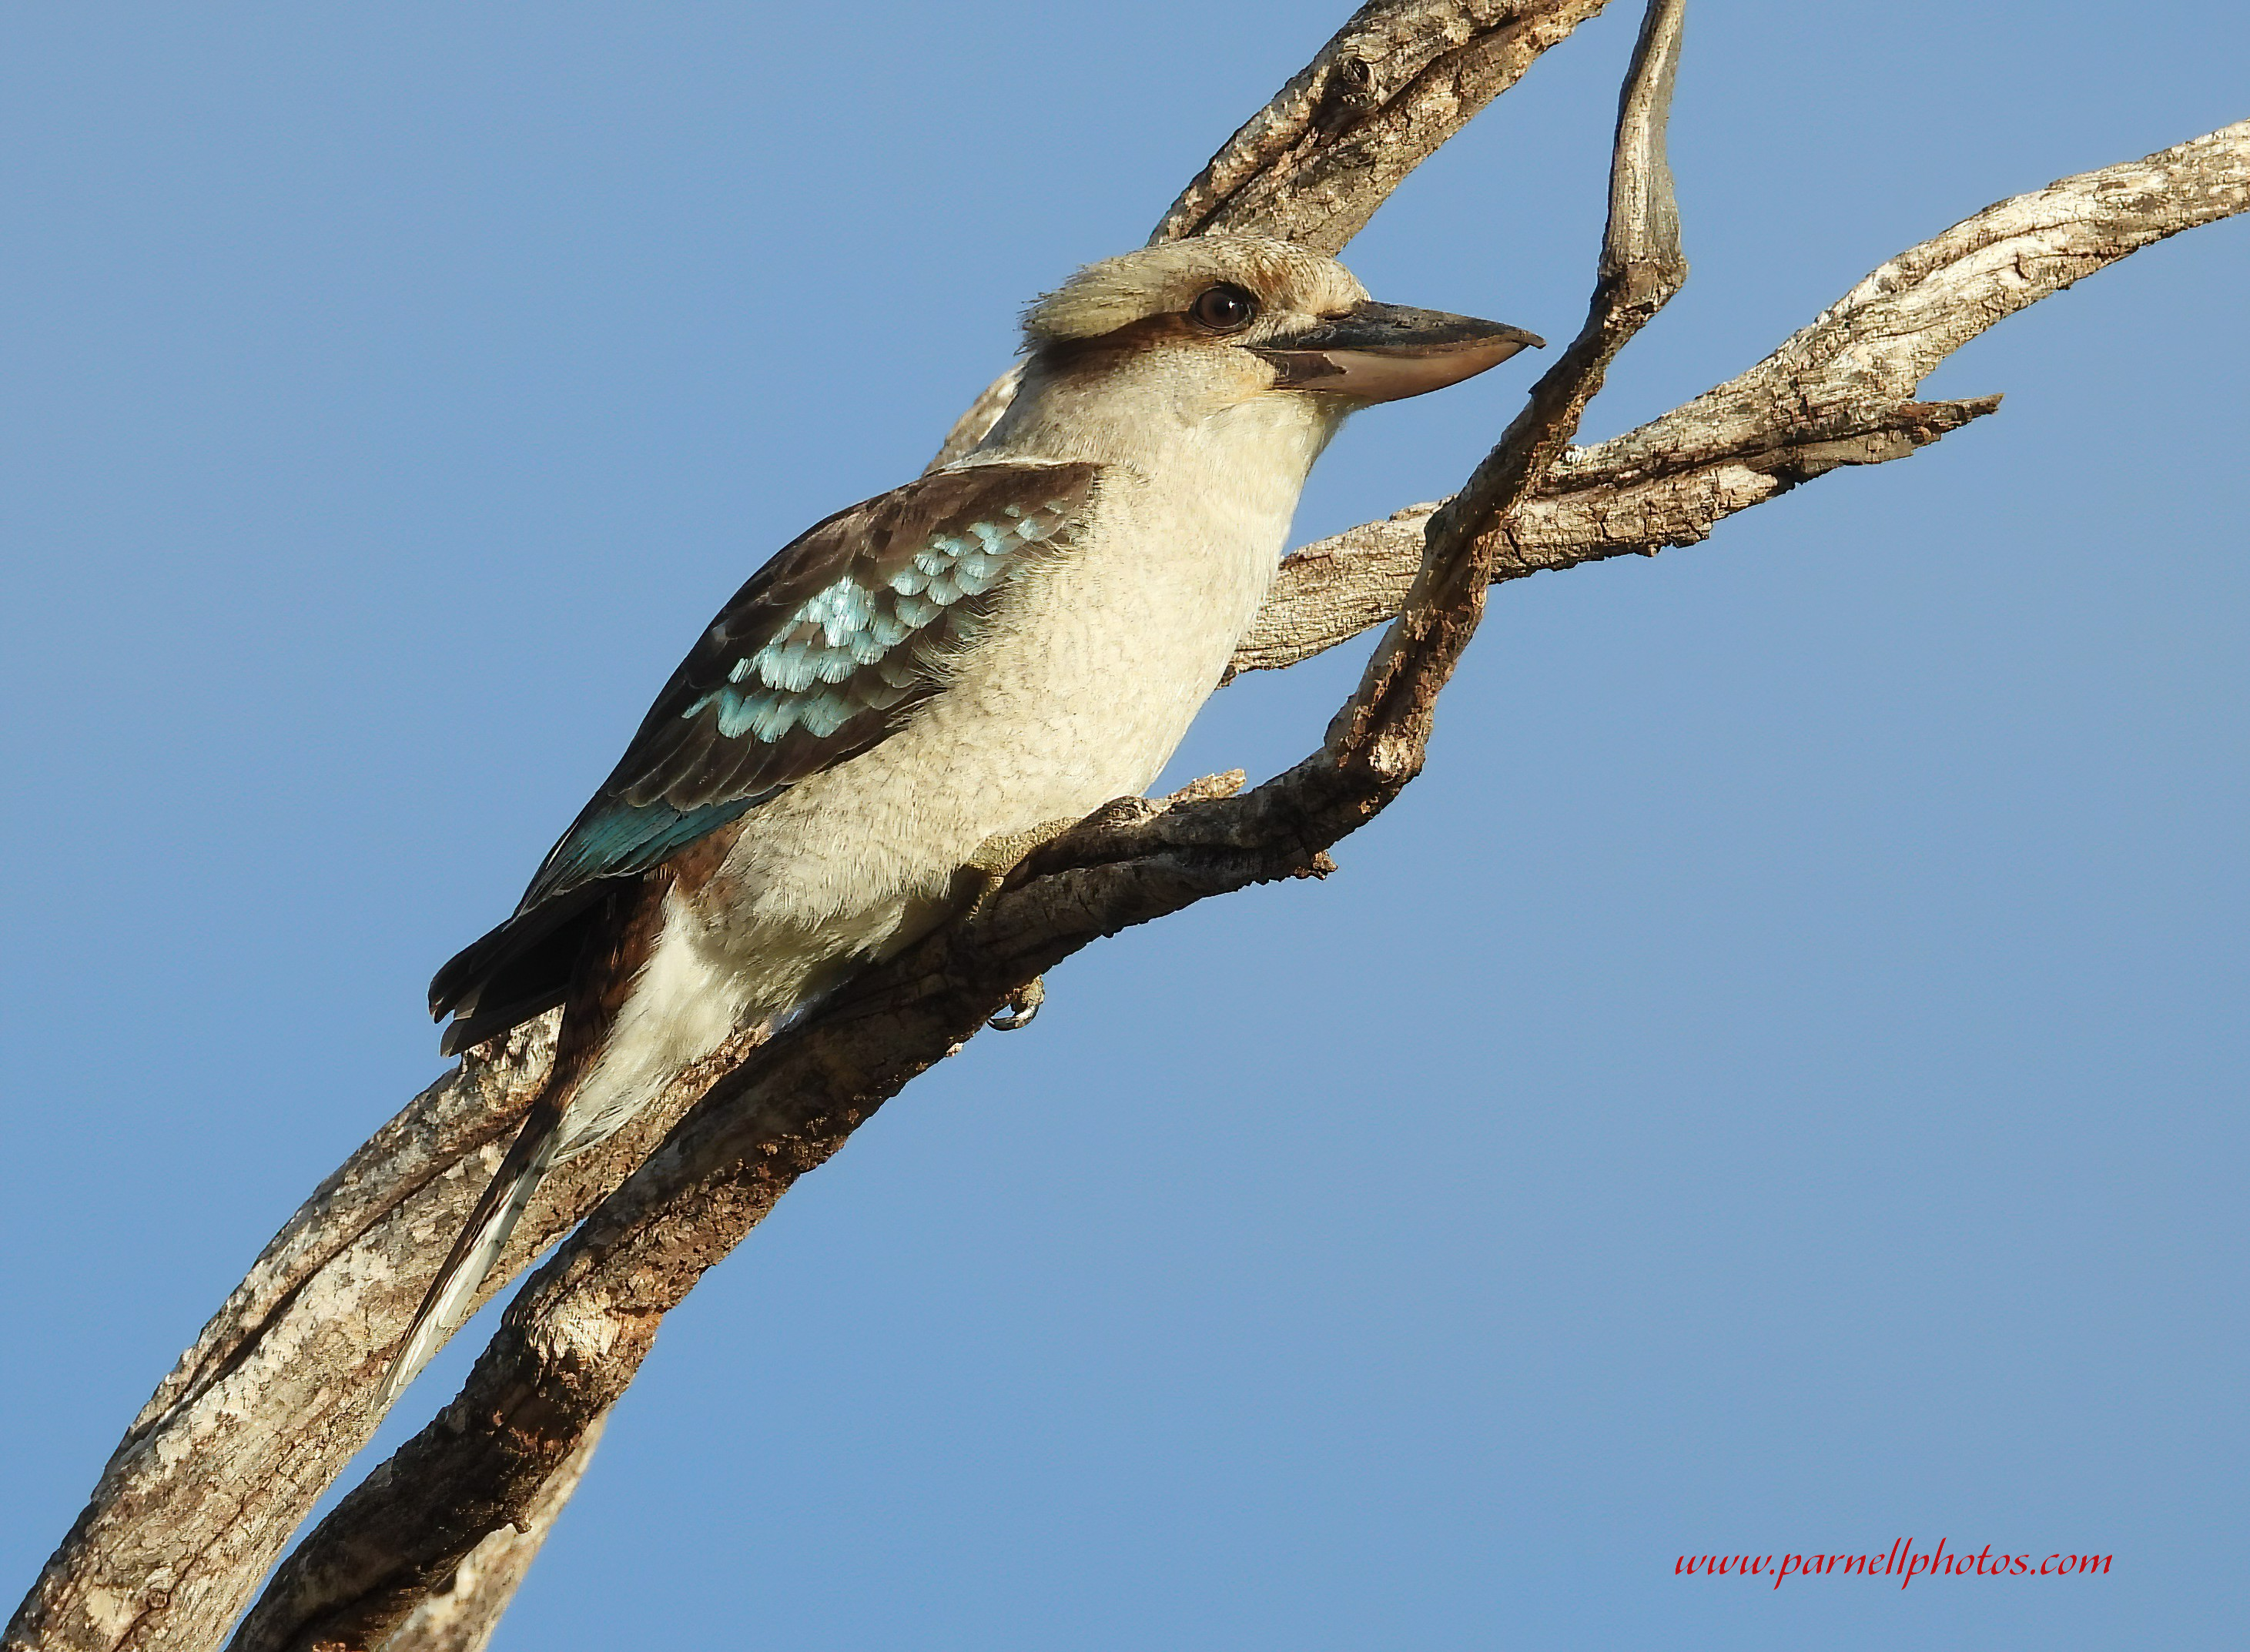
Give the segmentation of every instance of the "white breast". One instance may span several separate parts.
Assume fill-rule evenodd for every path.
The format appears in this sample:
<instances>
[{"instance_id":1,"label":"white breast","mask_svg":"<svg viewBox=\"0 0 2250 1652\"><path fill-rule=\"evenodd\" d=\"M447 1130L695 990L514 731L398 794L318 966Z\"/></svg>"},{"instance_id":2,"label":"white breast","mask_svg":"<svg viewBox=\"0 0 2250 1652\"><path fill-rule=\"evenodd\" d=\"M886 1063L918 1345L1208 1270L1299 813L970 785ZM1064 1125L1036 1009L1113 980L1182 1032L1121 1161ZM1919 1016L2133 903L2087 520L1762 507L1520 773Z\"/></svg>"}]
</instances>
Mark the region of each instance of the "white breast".
<instances>
[{"instance_id":1,"label":"white breast","mask_svg":"<svg viewBox=\"0 0 2250 1652\"><path fill-rule=\"evenodd\" d=\"M1107 459L1087 527L1069 547L1012 583L951 684L915 712L908 726L865 754L797 785L750 816L721 871L692 896L673 891L659 946L570 1109L569 1145L579 1150L616 1128L673 1070L706 1054L738 1026L784 1016L867 958L886 955L944 919L963 889L960 870L986 838L1083 815L1152 783L1215 685L1272 582L1304 475L1335 424L1271 401L1249 403L1190 432L1173 423L1161 451Z\"/></svg>"},{"instance_id":2,"label":"white breast","mask_svg":"<svg viewBox=\"0 0 2250 1652\"><path fill-rule=\"evenodd\" d=\"M844 939L826 933L841 920L860 946L913 904L942 898L967 857L987 837L1087 813L1114 797L1140 792L1156 778L1216 682L1269 584L1287 520L1255 520L1226 498L1218 509L1180 509L1175 494L1124 474L1106 474L1087 527L1073 545L1015 584L949 687L919 709L907 727L867 753L800 785L759 812L740 840L726 871L736 891L723 926L766 932L775 924L823 934L816 950ZM733 950L763 951L779 937L740 933Z\"/></svg>"}]
</instances>

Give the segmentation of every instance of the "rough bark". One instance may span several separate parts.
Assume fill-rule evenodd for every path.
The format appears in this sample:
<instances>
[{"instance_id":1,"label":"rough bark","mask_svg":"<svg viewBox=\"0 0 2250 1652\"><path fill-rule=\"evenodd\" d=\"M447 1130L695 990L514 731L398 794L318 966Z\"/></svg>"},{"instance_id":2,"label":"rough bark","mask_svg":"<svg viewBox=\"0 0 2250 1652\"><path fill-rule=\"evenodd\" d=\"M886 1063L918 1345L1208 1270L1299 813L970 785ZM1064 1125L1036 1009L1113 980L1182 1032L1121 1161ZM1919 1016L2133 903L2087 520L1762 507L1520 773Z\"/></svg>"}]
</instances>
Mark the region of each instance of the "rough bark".
<instances>
[{"instance_id":1,"label":"rough bark","mask_svg":"<svg viewBox=\"0 0 2250 1652\"><path fill-rule=\"evenodd\" d=\"M448 1579L487 1532L519 1515L634 1378L663 1317L755 1227L797 1176L824 1162L891 1094L968 1039L1024 982L1097 937L1249 883L1323 872L1326 847L1373 817L1421 770L1437 700L1478 625L1507 517L1561 455L1612 358L1685 281L1663 136L1685 0L1652 0L1623 96L1612 167L1612 210L1587 322L1465 487L1429 521L1423 563L1405 605L1320 748L1282 776L1238 796L1233 775L1152 806L1125 799L1020 868L988 915L860 978L842 1002L752 1054L545 1265L512 1306L456 1401L336 1507L278 1573L233 1641L238 1652L373 1647Z\"/></svg>"},{"instance_id":2,"label":"rough bark","mask_svg":"<svg viewBox=\"0 0 2250 1652\"><path fill-rule=\"evenodd\" d=\"M456 1404L391 1464L383 1486L443 1490L445 1510L355 1511L360 1539L316 1538L283 1575L243 1645L369 1644L395 1624L394 1646L489 1534L538 1506L638 1362L666 1307L888 1095L966 1038L1023 983L1090 940L1255 880L1322 871L1324 845L1372 814L1419 767L1419 730L1490 580L1702 539L1719 520L1838 465L1896 458L1990 410L1997 399L1923 405L1908 398L1930 367L1996 320L2157 239L2250 207L2250 122L2129 164L2081 176L1994 207L1890 261L1755 368L1639 430L1588 449L1561 449L1578 403L1553 375L1457 506L1418 506L1294 556L1235 667L1266 670L1305 657L1396 613L1413 589L1415 623L1387 641L1321 754L1254 792L1122 804L1032 858L984 919L868 976L833 1015L742 1063L731 1052L681 1077L630 1134L550 1180L487 1288L495 1291L601 1201L657 1140L666 1143L528 1288ZM352 1157L292 1220L135 1421L84 1511L9 1627L9 1647L215 1646L292 1529L374 1428L373 1389L434 1264L545 1069L552 1029L545 1022L439 1080ZM1598 7L1368 6L1337 38L1378 25L1430 45L1423 67L1353 121L1289 114L1345 72L1336 43L1233 140L1164 222L1291 231L1315 244L1359 210L1322 177L1353 135L1390 130L1410 155L1382 191L1474 112L1456 98L1447 127L1428 71L1469 43L1444 44L1450 18L1532 42ZM1580 389L1598 380L1604 345L1584 335L1563 361ZM714 1078L709 1104L680 1121Z\"/></svg>"},{"instance_id":3,"label":"rough bark","mask_svg":"<svg viewBox=\"0 0 2250 1652\"><path fill-rule=\"evenodd\" d=\"M597 1418L561 1465L531 1500L520 1521L493 1528L467 1553L445 1585L424 1596L383 1644L383 1652L482 1652L564 1506L576 1490L605 1427L606 1418Z\"/></svg>"},{"instance_id":4,"label":"rough bark","mask_svg":"<svg viewBox=\"0 0 2250 1652\"><path fill-rule=\"evenodd\" d=\"M1150 241L1224 232L1276 235L1334 255L1360 231L1400 182L1487 103L1516 83L1536 59L1604 8L1608 0L1492 0L1440 5L1378 0L1362 7L1304 69L1225 143L1162 217Z\"/></svg>"},{"instance_id":5,"label":"rough bark","mask_svg":"<svg viewBox=\"0 0 2250 1652\"><path fill-rule=\"evenodd\" d=\"M1703 540L1718 521L1839 466L1875 464L1902 457L1998 407L1998 396L1930 403L1913 400L1916 387L1944 358L1996 322L2156 241L2250 210L2250 120L2131 162L2073 176L1996 204L1886 262L1766 358L1732 380L1625 434L1565 454L1550 476L1509 519L1496 580ZM1274 589L1232 663L1235 672L1284 667L1343 641L1395 613L1419 564L1423 527L1439 506L1425 503L1299 550L1283 565Z\"/></svg>"},{"instance_id":6,"label":"rough bark","mask_svg":"<svg viewBox=\"0 0 2250 1652\"><path fill-rule=\"evenodd\" d=\"M380 1422L373 1389L437 1263L494 1165L551 1059L552 1015L438 1078L324 1182L266 1249L128 1430L83 1510L7 1626L4 1644L105 1651L130 1645L202 1649L217 1645L291 1533ZM1474 103L1423 92L1411 133L1418 161L1599 3L1595 0L1465 4L1457 0L1381 0L1357 11L1309 67L1245 127L1284 131L1305 77L1364 44L1407 83L1454 61L1487 89ZM624 1136L548 1180L480 1296L504 1290L541 1250L579 1222L675 1123L727 1057L680 1077ZM1253 154L1240 134L1213 163L1261 180L1261 229L1314 239L1316 220L1340 224L1336 202L1308 182L1333 171L1337 146L1391 128L1382 107L1354 107ZM1484 45L1506 34L1508 72L1482 67ZM1381 192L1358 196L1371 213Z\"/></svg>"}]
</instances>

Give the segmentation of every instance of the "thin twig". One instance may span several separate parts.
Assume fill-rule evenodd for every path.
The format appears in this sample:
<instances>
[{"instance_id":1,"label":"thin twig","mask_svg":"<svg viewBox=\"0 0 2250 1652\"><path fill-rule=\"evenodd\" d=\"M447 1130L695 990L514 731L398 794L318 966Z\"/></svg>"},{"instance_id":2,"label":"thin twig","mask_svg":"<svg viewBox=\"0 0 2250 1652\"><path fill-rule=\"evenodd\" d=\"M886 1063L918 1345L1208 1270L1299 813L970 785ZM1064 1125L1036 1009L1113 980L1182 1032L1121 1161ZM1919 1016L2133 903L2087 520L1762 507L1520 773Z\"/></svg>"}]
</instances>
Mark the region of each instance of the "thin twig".
<instances>
[{"instance_id":1,"label":"thin twig","mask_svg":"<svg viewBox=\"0 0 2250 1652\"><path fill-rule=\"evenodd\" d=\"M1900 458L1998 408L1998 396L1932 403L1914 400L1922 381L1947 356L2000 320L2157 241L2250 210L2250 121L2240 122L2134 161L2072 176L1986 209L1885 263L1770 355L1735 378L1625 434L1567 452L1532 496L1509 513L1493 573L1495 581L1703 540L1719 521L1836 468ZM1334 645L1397 613L1419 562L1423 526L1437 506L1420 505L1306 547L1291 556L1233 664L1233 671L1280 669Z\"/></svg>"}]
</instances>

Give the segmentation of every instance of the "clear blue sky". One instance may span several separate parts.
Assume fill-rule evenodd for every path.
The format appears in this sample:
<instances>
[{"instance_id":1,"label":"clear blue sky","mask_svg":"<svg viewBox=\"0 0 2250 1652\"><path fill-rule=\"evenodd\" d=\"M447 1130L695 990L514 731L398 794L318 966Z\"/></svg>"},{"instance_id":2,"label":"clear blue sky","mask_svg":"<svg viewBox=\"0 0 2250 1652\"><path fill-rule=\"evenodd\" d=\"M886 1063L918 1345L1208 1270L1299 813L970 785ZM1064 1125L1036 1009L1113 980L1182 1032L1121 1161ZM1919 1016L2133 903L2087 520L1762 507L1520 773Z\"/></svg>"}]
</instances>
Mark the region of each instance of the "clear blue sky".
<instances>
[{"instance_id":1,"label":"clear blue sky","mask_svg":"<svg viewBox=\"0 0 2250 1652\"><path fill-rule=\"evenodd\" d=\"M1941 370L1933 394L2008 393L2004 411L1906 463L1826 478L1687 549L1508 586L1448 699L1428 777L1340 853L1341 876L1214 903L1072 961L1034 1032L980 1040L886 1110L676 1313L498 1643L869 1649L2189 1648L2233 1642L2246 1614L2245 1231L2246 293L2250 224L2160 245L2009 322ZM1015 308L1080 262L1134 245L1202 159L1312 51L1343 10L1276 3L776 8L745 4L76 4L0 13L0 535L6 947L0 1568L12 1605L147 1393L302 1194L438 1068L420 1001L433 966L503 913L718 600L807 522L908 478L1010 350ZM1617 372L1589 430L1618 430L1744 367L1891 252L1998 198L2250 115L2250 13L2222 3L1907 0L1879 8L1697 1L1674 128L1693 283ZM1347 256L1378 296L1570 334L1591 269L1607 122L1636 13L1621 0L1412 179ZM1520 365L1348 430L1306 496L1302 539L1448 490L1507 420L1529 376ZM2115 1553L2106 1579L1750 1584L1674 1578L1681 1552L1882 1550L1894 1542ZM1193 733L1178 772L1280 767L1309 748L1357 656L1230 688ZM453 1389L459 1351L412 1391L386 1448Z\"/></svg>"}]
</instances>

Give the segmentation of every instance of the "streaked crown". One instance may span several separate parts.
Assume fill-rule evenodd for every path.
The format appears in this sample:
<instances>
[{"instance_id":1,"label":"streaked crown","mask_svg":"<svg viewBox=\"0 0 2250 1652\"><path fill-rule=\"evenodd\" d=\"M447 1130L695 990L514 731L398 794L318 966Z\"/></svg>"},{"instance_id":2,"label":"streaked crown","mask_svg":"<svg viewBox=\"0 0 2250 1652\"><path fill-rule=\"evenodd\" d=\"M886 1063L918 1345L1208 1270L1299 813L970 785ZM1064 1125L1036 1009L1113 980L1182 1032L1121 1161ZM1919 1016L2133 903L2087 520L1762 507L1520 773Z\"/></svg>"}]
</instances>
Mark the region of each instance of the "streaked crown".
<instances>
[{"instance_id":1,"label":"streaked crown","mask_svg":"<svg viewBox=\"0 0 2250 1652\"><path fill-rule=\"evenodd\" d=\"M1207 236L1151 246L1085 266L1058 289L1034 301L1022 318L1026 345L1031 348L1098 337L1155 316L1184 313L1214 284L1233 284L1253 294L1267 314L1315 317L1339 314L1366 300L1368 293L1341 263L1283 240L1253 236Z\"/></svg>"}]
</instances>

